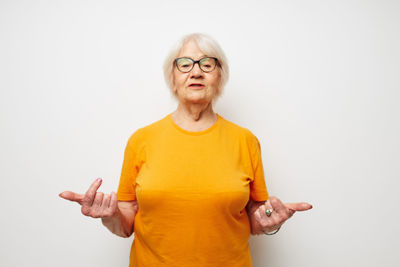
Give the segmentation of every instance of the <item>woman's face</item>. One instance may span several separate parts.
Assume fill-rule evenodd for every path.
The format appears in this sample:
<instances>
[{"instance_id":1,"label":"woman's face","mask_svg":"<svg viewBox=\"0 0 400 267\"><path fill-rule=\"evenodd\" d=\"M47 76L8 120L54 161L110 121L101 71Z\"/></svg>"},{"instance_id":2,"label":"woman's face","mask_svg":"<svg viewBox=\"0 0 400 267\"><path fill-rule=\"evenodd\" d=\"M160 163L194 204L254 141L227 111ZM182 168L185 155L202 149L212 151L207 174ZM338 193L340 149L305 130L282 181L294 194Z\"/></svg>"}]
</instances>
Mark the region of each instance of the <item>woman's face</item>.
<instances>
[{"instance_id":1,"label":"woman's face","mask_svg":"<svg viewBox=\"0 0 400 267\"><path fill-rule=\"evenodd\" d=\"M174 92L177 96L180 102L207 103L211 101L217 94L219 89L221 78L221 72L218 65L212 72L203 72L200 68L198 63L196 63L190 72L186 73L179 71L175 65L173 70ZM192 59L195 61L207 56L200 49L194 41L188 41L183 47L178 57L187 57Z\"/></svg>"}]
</instances>

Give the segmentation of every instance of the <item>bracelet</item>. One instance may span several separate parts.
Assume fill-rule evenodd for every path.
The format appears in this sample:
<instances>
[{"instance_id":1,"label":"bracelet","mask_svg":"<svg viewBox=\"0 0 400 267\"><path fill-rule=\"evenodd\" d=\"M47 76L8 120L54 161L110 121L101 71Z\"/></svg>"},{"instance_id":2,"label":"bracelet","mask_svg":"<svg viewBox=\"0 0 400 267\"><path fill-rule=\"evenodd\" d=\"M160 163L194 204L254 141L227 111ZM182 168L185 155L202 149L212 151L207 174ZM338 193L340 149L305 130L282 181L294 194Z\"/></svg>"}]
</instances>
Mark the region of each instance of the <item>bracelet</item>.
<instances>
[{"instance_id":1,"label":"bracelet","mask_svg":"<svg viewBox=\"0 0 400 267\"><path fill-rule=\"evenodd\" d=\"M279 227L279 228L274 231L275 232L268 233L263 230L261 231L266 235L273 235L277 233L280 229L282 227Z\"/></svg>"}]
</instances>

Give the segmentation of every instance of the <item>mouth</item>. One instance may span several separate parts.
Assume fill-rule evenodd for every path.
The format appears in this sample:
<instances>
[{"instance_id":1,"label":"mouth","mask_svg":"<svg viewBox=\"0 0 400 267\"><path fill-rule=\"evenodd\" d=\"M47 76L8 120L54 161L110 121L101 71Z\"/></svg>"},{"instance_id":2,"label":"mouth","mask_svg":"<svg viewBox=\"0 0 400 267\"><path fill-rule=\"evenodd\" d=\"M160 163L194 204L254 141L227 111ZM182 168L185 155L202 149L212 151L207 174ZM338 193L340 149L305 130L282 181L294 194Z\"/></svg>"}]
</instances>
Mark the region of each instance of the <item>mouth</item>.
<instances>
[{"instance_id":1,"label":"mouth","mask_svg":"<svg viewBox=\"0 0 400 267\"><path fill-rule=\"evenodd\" d=\"M200 83L193 83L189 85L190 88L199 89L203 88L204 87L206 86Z\"/></svg>"}]
</instances>

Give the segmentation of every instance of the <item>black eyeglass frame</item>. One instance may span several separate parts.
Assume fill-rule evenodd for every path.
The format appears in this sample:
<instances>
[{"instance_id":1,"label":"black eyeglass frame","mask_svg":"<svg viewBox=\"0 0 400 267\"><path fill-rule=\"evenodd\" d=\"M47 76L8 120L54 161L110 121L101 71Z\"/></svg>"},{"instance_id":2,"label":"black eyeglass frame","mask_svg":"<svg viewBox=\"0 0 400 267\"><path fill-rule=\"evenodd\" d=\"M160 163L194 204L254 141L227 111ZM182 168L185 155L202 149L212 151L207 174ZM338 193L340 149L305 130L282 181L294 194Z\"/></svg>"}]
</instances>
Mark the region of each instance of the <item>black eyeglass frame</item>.
<instances>
[{"instance_id":1,"label":"black eyeglass frame","mask_svg":"<svg viewBox=\"0 0 400 267\"><path fill-rule=\"evenodd\" d=\"M188 73L193 69L195 64L197 63L202 71L206 73L210 73L210 72L214 71L217 65L220 66L218 59L215 57L211 57L205 56L207 57L200 58L200 59L196 61L191 58L187 57L180 57L175 59L174 61L175 65L180 72L184 73ZM216 63L214 67L211 71L207 71L203 70L200 64L200 61L206 58L211 58L215 60L216 62ZM179 69L177 62L180 59L188 59L192 61L193 63L193 64L190 70L186 71L186 72Z\"/></svg>"}]
</instances>

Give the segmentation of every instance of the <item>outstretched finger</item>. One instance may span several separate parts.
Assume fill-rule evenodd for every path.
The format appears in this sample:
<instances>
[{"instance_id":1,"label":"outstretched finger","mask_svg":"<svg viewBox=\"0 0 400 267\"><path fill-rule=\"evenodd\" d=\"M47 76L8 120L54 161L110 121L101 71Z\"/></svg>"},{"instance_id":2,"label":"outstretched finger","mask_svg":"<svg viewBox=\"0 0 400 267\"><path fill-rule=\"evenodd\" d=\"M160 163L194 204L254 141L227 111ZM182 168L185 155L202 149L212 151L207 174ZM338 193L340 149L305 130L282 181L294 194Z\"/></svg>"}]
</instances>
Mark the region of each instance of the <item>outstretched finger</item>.
<instances>
[{"instance_id":1,"label":"outstretched finger","mask_svg":"<svg viewBox=\"0 0 400 267\"><path fill-rule=\"evenodd\" d=\"M284 205L289 209L293 211L304 211L308 210L312 208L312 205L308 203L304 202L300 202L298 203L285 203Z\"/></svg>"},{"instance_id":2,"label":"outstretched finger","mask_svg":"<svg viewBox=\"0 0 400 267\"><path fill-rule=\"evenodd\" d=\"M102 180L101 178L97 178L92 184L87 191L84 196L83 203L83 205L88 206L92 206L96 193L102 182Z\"/></svg>"},{"instance_id":3,"label":"outstretched finger","mask_svg":"<svg viewBox=\"0 0 400 267\"><path fill-rule=\"evenodd\" d=\"M59 196L67 200L73 201L79 203L81 206L84 196L82 194L78 194L71 191L65 191L61 193L60 192Z\"/></svg>"}]
</instances>

